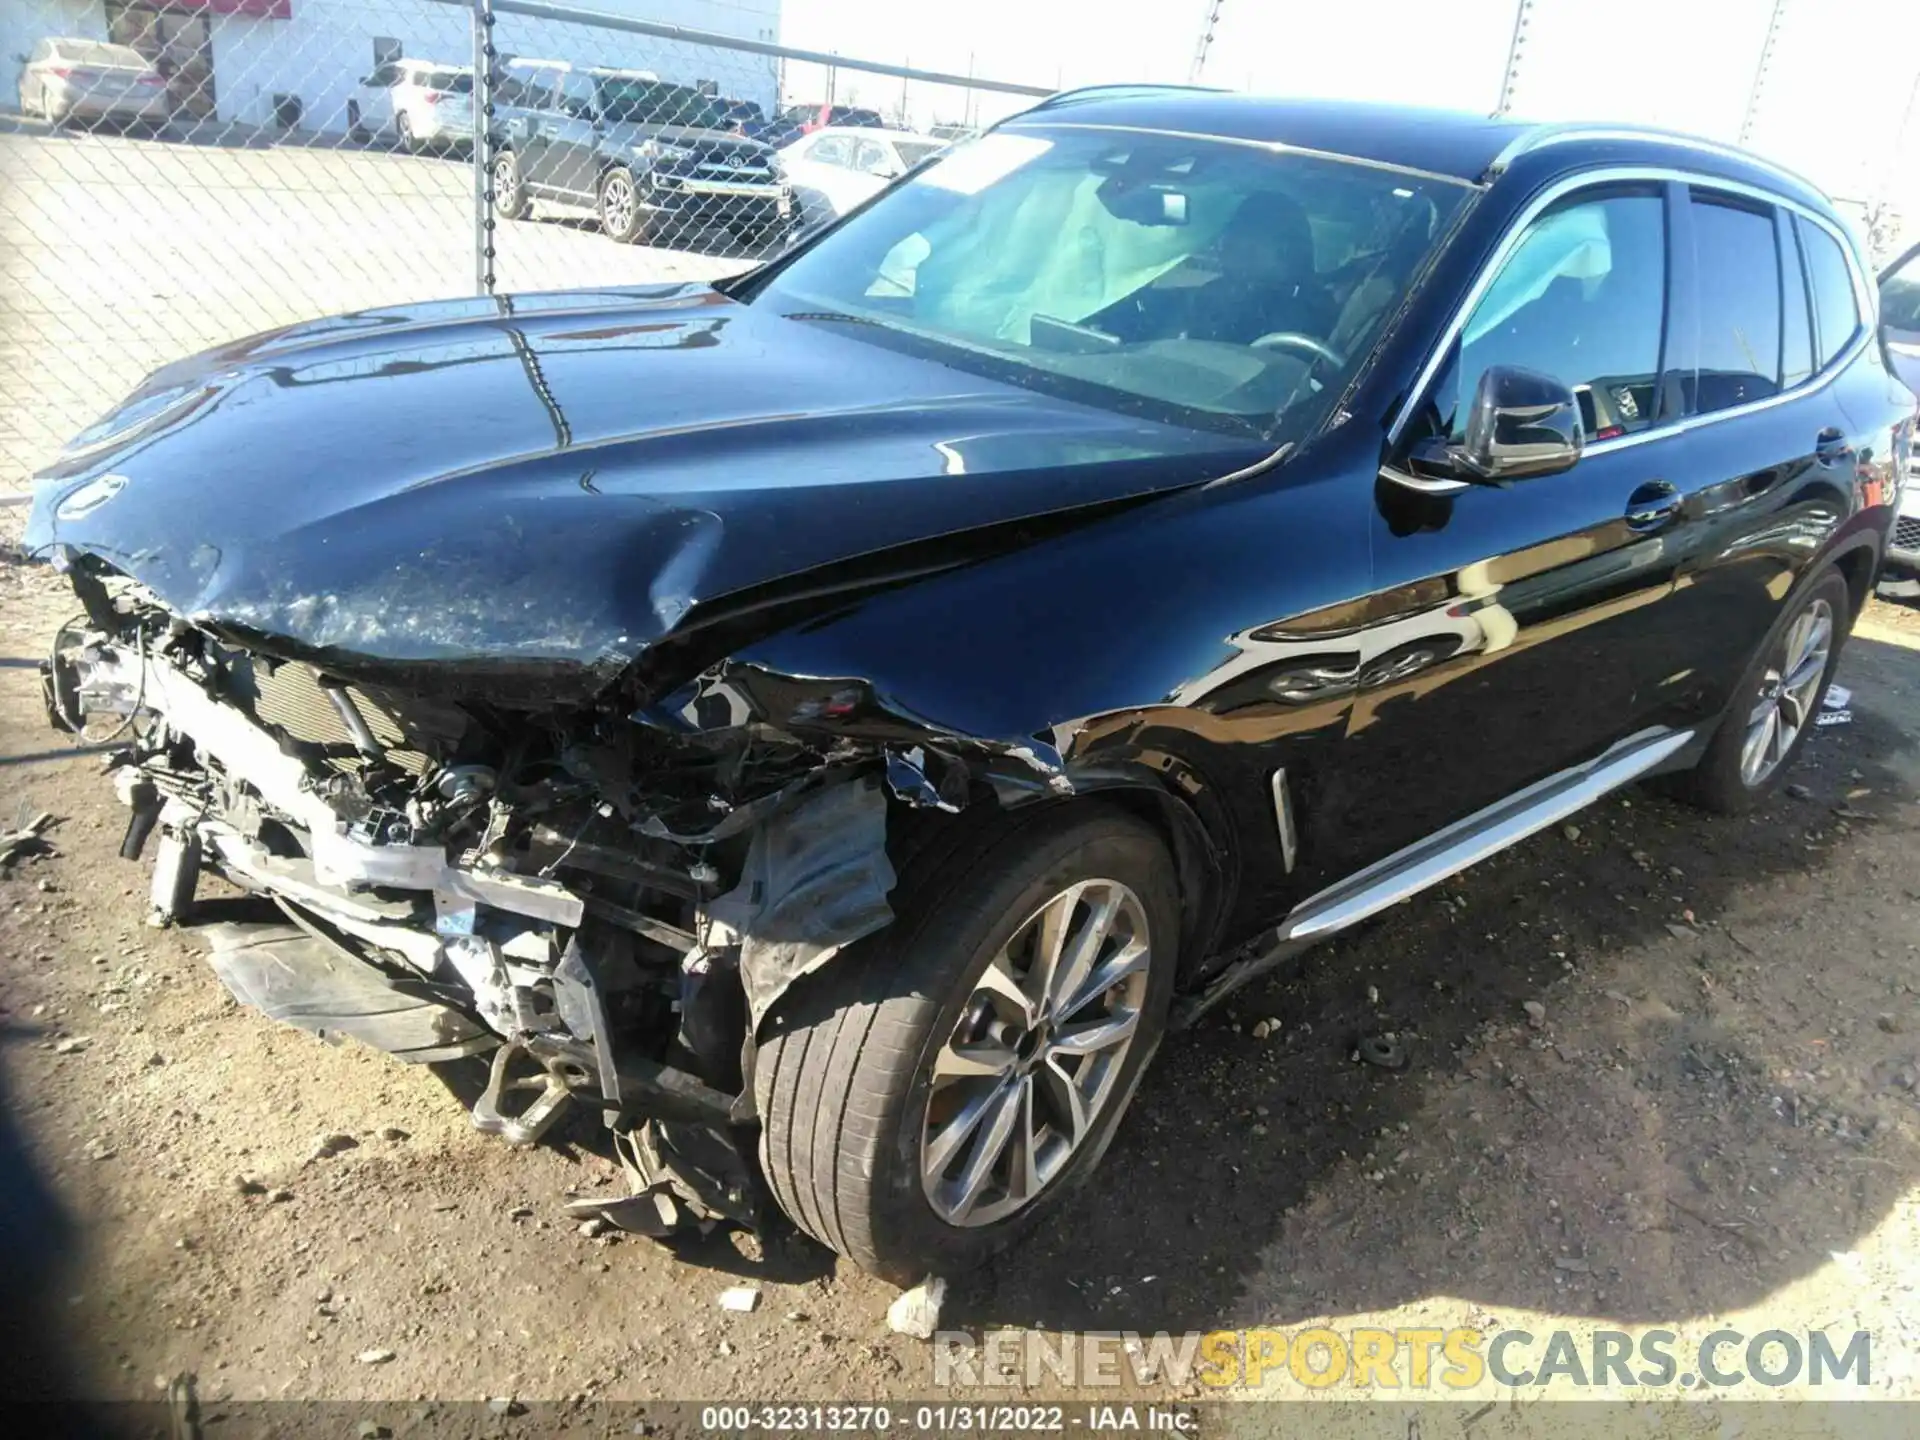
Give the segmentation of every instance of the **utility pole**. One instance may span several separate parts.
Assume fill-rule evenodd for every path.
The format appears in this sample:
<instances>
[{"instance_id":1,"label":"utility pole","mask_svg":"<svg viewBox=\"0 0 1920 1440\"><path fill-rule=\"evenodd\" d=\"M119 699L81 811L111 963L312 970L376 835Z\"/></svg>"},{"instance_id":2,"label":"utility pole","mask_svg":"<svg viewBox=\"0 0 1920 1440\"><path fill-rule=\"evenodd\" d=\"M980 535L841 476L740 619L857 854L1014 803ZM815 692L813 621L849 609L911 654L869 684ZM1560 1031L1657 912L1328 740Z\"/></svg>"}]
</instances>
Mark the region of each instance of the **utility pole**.
<instances>
[{"instance_id":1,"label":"utility pole","mask_svg":"<svg viewBox=\"0 0 1920 1440\"><path fill-rule=\"evenodd\" d=\"M1221 15L1224 0L1207 0L1207 10L1203 21L1189 73L1189 83L1198 84L1203 74L1209 50Z\"/></svg>"},{"instance_id":2,"label":"utility pole","mask_svg":"<svg viewBox=\"0 0 1920 1440\"><path fill-rule=\"evenodd\" d=\"M1533 0L1516 0L1514 25L1497 103L1493 113L1494 118L1505 118L1511 111L1515 85L1519 74Z\"/></svg>"},{"instance_id":3,"label":"utility pole","mask_svg":"<svg viewBox=\"0 0 1920 1440\"><path fill-rule=\"evenodd\" d=\"M1764 40L1747 101L1738 137L1740 144L1748 144L1756 122L1759 104L1787 0L1774 0Z\"/></svg>"}]
</instances>

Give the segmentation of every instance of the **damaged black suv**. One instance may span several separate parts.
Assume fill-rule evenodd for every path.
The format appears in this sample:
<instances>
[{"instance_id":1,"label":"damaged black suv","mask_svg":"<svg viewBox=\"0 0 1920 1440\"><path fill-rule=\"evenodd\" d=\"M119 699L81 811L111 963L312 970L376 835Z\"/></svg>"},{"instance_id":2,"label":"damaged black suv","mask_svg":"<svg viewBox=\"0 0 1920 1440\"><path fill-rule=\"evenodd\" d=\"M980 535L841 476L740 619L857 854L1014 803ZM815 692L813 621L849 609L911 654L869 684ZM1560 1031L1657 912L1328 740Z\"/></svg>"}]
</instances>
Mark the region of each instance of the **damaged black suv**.
<instances>
[{"instance_id":1,"label":"damaged black suv","mask_svg":"<svg viewBox=\"0 0 1920 1440\"><path fill-rule=\"evenodd\" d=\"M1816 189L1748 155L1659 133L1518 124L1167 89L1112 89L1062 95L949 152L811 241L731 281L435 303L298 325L164 368L40 476L27 543L70 576L85 613L56 638L46 685L59 724L117 738L129 856L156 850L155 917L188 920L203 868L273 900L286 924L215 930L213 963L234 993L284 1021L423 1061L492 1056L474 1123L523 1144L582 1106L614 1127L635 1193L581 1203L632 1230L760 1220L769 1204L857 1263L903 1280L981 1259L1089 1179L1161 1038L1273 963L1640 778L1731 812L1768 793L1794 758L1882 554L1909 445L1914 398L1889 374L1860 255Z\"/></svg>"}]
</instances>

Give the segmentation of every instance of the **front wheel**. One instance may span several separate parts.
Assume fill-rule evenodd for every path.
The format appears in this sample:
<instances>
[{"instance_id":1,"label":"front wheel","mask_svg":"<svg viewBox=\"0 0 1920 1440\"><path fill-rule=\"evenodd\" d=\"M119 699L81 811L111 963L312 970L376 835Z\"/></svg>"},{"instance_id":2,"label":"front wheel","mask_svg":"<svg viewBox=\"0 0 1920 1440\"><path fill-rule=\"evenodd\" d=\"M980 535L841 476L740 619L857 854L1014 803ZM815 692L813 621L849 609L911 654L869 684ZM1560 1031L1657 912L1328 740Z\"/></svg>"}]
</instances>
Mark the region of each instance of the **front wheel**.
<instances>
[{"instance_id":1,"label":"front wheel","mask_svg":"<svg viewBox=\"0 0 1920 1440\"><path fill-rule=\"evenodd\" d=\"M769 1018L755 1067L763 1170L779 1203L799 1227L872 1272L902 1283L974 1267L1029 1230L1087 1179L1107 1146L1162 1033L1173 983L1181 913L1170 858L1156 832L1126 813L1103 809L1053 811L998 830L962 853L921 860L895 891L895 924L796 984Z\"/></svg>"},{"instance_id":2,"label":"front wheel","mask_svg":"<svg viewBox=\"0 0 1920 1440\"><path fill-rule=\"evenodd\" d=\"M642 207L638 185L632 173L623 167L616 167L608 171L601 179L598 195L598 213L603 232L610 238L621 244L638 243L646 238L648 227L647 213Z\"/></svg>"},{"instance_id":3,"label":"front wheel","mask_svg":"<svg viewBox=\"0 0 1920 1440\"><path fill-rule=\"evenodd\" d=\"M1844 576L1830 569L1807 588L1777 622L1740 683L1719 728L1696 769L1673 778L1672 787L1678 797L1722 814L1747 812L1776 789L1816 725L1820 706L1852 620L1852 596Z\"/></svg>"}]
</instances>

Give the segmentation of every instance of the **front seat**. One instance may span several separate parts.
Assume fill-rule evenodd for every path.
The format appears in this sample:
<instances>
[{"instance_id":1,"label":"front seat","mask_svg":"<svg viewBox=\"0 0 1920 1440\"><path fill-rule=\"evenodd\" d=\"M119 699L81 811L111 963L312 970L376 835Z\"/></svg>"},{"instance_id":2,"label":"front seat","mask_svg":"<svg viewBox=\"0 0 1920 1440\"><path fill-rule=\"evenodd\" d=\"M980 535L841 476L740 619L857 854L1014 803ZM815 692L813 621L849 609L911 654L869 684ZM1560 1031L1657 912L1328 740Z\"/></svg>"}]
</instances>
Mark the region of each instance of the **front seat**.
<instances>
[{"instance_id":1,"label":"front seat","mask_svg":"<svg viewBox=\"0 0 1920 1440\"><path fill-rule=\"evenodd\" d=\"M1254 192L1244 200L1213 243L1220 274L1185 294L1180 329L1189 338L1248 344L1268 333L1291 331L1325 339L1336 318L1336 306L1316 275L1312 230L1304 209L1288 196L1274 192Z\"/></svg>"}]
</instances>

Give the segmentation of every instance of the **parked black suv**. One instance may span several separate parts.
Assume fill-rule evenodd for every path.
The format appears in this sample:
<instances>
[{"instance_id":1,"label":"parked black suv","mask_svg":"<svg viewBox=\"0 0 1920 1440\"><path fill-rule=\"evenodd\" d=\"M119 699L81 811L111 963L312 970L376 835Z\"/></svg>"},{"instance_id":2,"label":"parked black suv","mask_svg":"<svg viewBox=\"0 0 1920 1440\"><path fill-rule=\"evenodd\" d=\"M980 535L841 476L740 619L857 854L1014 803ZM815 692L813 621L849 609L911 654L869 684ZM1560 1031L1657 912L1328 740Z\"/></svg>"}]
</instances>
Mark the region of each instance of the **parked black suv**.
<instances>
[{"instance_id":1,"label":"parked black suv","mask_svg":"<svg viewBox=\"0 0 1920 1440\"><path fill-rule=\"evenodd\" d=\"M55 643L48 696L63 724L119 714L130 855L156 839L155 914L186 918L202 864L277 900L294 925L223 938L214 963L233 993L293 1023L421 1060L492 1054L475 1124L526 1143L577 1100L615 1126L635 1194L578 1203L634 1230L759 1217L769 1197L799 1226L870 1269L907 1279L976 1261L1033 1224L1091 1174L1160 1039L1269 966L1638 779L1735 813L1776 787L1802 744L1885 545L1913 432L1914 397L1890 374L1861 257L1818 190L1748 154L1655 132L1511 123L1166 89L1062 95L943 155L778 261L726 282L434 303L297 326L164 368L40 476L27 543L66 569L87 615Z\"/></svg>"},{"instance_id":2,"label":"parked black suv","mask_svg":"<svg viewBox=\"0 0 1920 1440\"><path fill-rule=\"evenodd\" d=\"M723 228L743 243L760 246L782 243L794 228L792 194L780 177L771 146L729 132L734 122L729 105L689 87L661 81L647 72L575 67L566 62L515 58L503 65L494 100L492 176L496 211L507 220L526 217L535 198L593 207L607 236L623 243L654 241L690 245L700 231Z\"/></svg>"}]
</instances>

